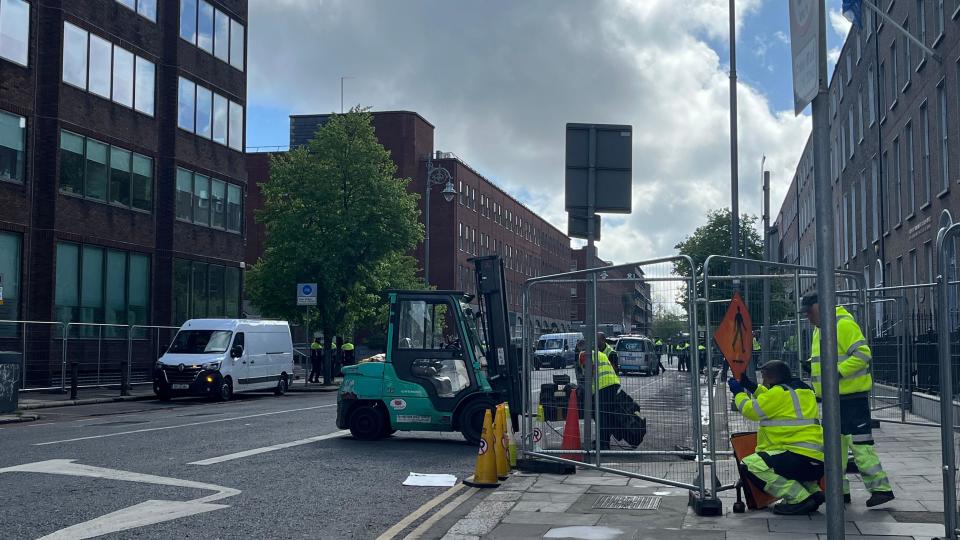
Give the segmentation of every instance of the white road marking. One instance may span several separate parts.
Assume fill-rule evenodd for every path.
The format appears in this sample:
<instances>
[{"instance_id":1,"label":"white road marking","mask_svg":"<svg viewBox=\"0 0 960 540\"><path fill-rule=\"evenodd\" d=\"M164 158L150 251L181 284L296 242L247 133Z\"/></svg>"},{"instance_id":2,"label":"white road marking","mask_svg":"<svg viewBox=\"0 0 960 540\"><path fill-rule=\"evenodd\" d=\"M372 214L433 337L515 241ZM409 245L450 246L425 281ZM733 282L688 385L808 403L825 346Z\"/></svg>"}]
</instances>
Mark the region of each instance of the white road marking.
<instances>
[{"instance_id":1,"label":"white road marking","mask_svg":"<svg viewBox=\"0 0 960 540\"><path fill-rule=\"evenodd\" d=\"M438 505L455 494L466 486L461 483L452 487L425 503L419 508L394 525L378 537L376 540L391 540L404 530L411 524Z\"/></svg>"},{"instance_id":2,"label":"white road marking","mask_svg":"<svg viewBox=\"0 0 960 540\"><path fill-rule=\"evenodd\" d=\"M100 435L83 437L39 443L34 443L33 446L41 446L73 442L142 433L196 426L239 420L250 418L259 417L324 408L337 406L335 403L325 405L262 413L229 418L224 418L205 421L153 428L147 428L129 431Z\"/></svg>"},{"instance_id":3,"label":"white road marking","mask_svg":"<svg viewBox=\"0 0 960 540\"><path fill-rule=\"evenodd\" d=\"M85 539L145 526L230 507L213 502L240 494L241 490L205 483L79 464L67 459L56 459L0 469L0 474L18 472L52 474L68 476L85 477L214 491L211 495L188 501L149 500L55 532L39 540Z\"/></svg>"},{"instance_id":4,"label":"white road marking","mask_svg":"<svg viewBox=\"0 0 960 540\"><path fill-rule=\"evenodd\" d=\"M312 437L295 441L268 446L234 453L226 455L193 462L187 464L205 466L265 453L325 440L341 437L349 433L348 429L339 431L324 435Z\"/></svg>"}]
</instances>

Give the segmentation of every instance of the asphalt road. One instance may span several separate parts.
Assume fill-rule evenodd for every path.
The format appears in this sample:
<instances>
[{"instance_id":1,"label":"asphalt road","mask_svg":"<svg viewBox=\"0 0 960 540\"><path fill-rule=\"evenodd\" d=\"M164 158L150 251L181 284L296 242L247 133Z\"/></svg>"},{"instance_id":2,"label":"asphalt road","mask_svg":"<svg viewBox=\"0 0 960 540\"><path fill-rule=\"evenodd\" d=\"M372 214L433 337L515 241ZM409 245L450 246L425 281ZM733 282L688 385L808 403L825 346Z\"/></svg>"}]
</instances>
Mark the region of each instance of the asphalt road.
<instances>
[{"instance_id":1,"label":"asphalt road","mask_svg":"<svg viewBox=\"0 0 960 540\"><path fill-rule=\"evenodd\" d=\"M147 401L46 409L38 422L3 426L0 432L0 536L6 539L69 538L114 530L122 526L142 524L119 532L109 532L102 538L374 538L445 489L401 486L409 472L454 474L461 479L472 474L477 450L464 442L460 434L398 433L385 441L361 442L339 433L335 425L335 393L291 394L279 398L268 394L245 396L225 404L199 400ZM300 443L260 453L247 452L286 443ZM209 464L191 464L224 456L230 459Z\"/></svg>"}]
</instances>

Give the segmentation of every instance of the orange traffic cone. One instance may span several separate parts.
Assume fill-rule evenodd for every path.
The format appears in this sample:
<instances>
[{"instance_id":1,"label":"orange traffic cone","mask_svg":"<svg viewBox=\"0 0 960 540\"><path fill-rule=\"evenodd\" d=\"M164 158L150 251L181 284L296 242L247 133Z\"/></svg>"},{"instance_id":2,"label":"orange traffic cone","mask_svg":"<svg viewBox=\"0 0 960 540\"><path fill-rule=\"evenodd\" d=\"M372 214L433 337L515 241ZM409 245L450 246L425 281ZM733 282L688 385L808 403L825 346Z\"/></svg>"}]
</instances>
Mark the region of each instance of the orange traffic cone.
<instances>
[{"instance_id":1,"label":"orange traffic cone","mask_svg":"<svg viewBox=\"0 0 960 540\"><path fill-rule=\"evenodd\" d=\"M507 437L508 457L510 468L516 468L517 452L517 448L515 438L515 433L513 429L512 418L508 402L504 406L505 410L507 431Z\"/></svg>"},{"instance_id":2,"label":"orange traffic cone","mask_svg":"<svg viewBox=\"0 0 960 540\"><path fill-rule=\"evenodd\" d=\"M563 433L563 437L561 447L562 450L582 450L577 399L576 391L572 391L569 398L567 416ZM583 461L582 455L578 453L576 454L562 454L561 457L570 460Z\"/></svg>"},{"instance_id":3,"label":"orange traffic cone","mask_svg":"<svg viewBox=\"0 0 960 540\"><path fill-rule=\"evenodd\" d=\"M496 407L494 430L495 442L495 454L497 470L497 475L500 480L505 480L508 476L509 472L508 453L508 445L506 444L506 426L505 420L506 416L502 403Z\"/></svg>"},{"instance_id":4,"label":"orange traffic cone","mask_svg":"<svg viewBox=\"0 0 960 540\"><path fill-rule=\"evenodd\" d=\"M464 480L464 484L472 487L485 488L494 488L499 486L495 453L495 446L493 428L493 419L489 408L485 413L483 429L474 476L472 480Z\"/></svg>"}]
</instances>

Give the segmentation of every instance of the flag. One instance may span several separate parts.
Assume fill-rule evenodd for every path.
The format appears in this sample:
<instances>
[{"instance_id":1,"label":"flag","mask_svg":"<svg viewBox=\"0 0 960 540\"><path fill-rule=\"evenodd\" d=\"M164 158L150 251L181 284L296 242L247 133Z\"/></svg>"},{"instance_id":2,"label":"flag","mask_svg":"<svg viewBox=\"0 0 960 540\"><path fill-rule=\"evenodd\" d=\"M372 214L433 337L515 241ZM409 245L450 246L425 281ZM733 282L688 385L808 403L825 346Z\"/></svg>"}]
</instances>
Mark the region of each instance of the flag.
<instances>
[{"instance_id":1,"label":"flag","mask_svg":"<svg viewBox=\"0 0 960 540\"><path fill-rule=\"evenodd\" d=\"M842 15L848 20L858 29L862 29L862 4L861 0L842 0Z\"/></svg>"}]
</instances>

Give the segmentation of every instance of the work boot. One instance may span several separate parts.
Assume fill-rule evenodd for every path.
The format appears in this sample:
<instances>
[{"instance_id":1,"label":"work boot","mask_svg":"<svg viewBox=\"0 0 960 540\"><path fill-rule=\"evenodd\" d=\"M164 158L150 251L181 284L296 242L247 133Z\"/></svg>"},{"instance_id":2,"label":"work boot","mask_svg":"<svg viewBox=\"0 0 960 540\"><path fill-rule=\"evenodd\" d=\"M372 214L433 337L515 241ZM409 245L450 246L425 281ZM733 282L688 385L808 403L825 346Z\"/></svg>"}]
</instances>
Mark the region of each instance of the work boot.
<instances>
[{"instance_id":1,"label":"work boot","mask_svg":"<svg viewBox=\"0 0 960 540\"><path fill-rule=\"evenodd\" d=\"M775 514L782 515L805 515L816 511L819 504L815 501L813 496L811 496L799 503L791 504L783 502L775 505L773 511Z\"/></svg>"},{"instance_id":2,"label":"work boot","mask_svg":"<svg viewBox=\"0 0 960 540\"><path fill-rule=\"evenodd\" d=\"M847 493L846 492L843 496L843 500L845 504L850 504L852 501L851 494Z\"/></svg>"},{"instance_id":3,"label":"work boot","mask_svg":"<svg viewBox=\"0 0 960 540\"><path fill-rule=\"evenodd\" d=\"M818 491L811 494L810 499L816 503L817 509L825 503L825 495L822 491Z\"/></svg>"},{"instance_id":4,"label":"work boot","mask_svg":"<svg viewBox=\"0 0 960 540\"><path fill-rule=\"evenodd\" d=\"M868 500L867 499L866 506L868 507L872 507L876 506L892 501L895 497L892 491L883 491L881 492L873 492Z\"/></svg>"}]
</instances>

